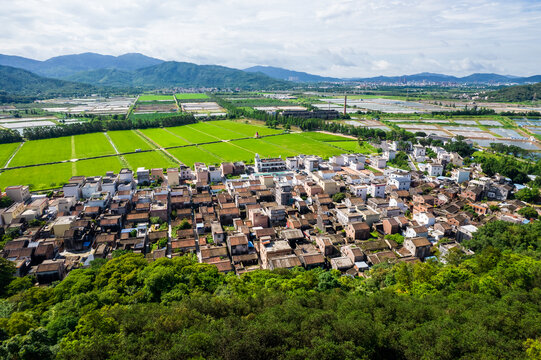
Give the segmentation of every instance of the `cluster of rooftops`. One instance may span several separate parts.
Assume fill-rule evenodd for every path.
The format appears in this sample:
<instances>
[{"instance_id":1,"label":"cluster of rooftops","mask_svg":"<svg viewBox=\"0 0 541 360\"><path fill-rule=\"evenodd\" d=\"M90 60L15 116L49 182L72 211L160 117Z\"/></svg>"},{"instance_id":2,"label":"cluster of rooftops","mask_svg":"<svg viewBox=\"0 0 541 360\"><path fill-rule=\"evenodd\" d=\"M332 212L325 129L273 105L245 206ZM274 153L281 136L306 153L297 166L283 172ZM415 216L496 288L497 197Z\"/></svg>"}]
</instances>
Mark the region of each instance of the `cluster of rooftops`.
<instances>
[{"instance_id":1,"label":"cluster of rooftops","mask_svg":"<svg viewBox=\"0 0 541 360\"><path fill-rule=\"evenodd\" d=\"M478 166L463 167L459 156L434 147L438 159L427 161L424 150L417 146L408 150L416 170L397 169L387 165L393 156L393 143L384 143L380 155L344 154L325 160L316 156L263 159L256 155L254 165L227 162L217 166L196 163L193 168L184 166L166 169L122 169L119 173L107 172L105 176L73 176L62 188L48 195L32 194L27 186L9 186L3 195L13 200L12 206L0 210L1 229L13 237L4 247L0 254L16 264L18 275L34 274L41 285L63 279L72 269L87 266L96 258L111 258L115 250L126 250L142 254L150 261L160 258L196 254L199 261L215 265L219 271L241 274L252 270L303 267L310 269L315 267L332 268L352 276L366 276L366 270L382 262L417 262L432 258L442 262L450 249L469 252L461 243L470 237L486 222L496 218L519 223L527 221L516 212L528 204L508 198L517 187L502 176L485 177ZM420 160L425 162L424 170L418 170Z\"/></svg>"}]
</instances>

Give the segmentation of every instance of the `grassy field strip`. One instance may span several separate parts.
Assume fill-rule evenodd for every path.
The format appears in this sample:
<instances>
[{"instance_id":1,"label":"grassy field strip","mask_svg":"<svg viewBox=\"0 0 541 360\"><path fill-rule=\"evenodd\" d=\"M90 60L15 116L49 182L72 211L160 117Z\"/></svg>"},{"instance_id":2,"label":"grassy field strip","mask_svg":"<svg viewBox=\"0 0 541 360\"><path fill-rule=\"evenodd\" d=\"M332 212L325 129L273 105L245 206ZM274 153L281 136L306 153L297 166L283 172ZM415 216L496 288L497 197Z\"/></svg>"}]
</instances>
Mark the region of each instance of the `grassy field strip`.
<instances>
[{"instance_id":1,"label":"grassy field strip","mask_svg":"<svg viewBox=\"0 0 541 360\"><path fill-rule=\"evenodd\" d=\"M108 171L112 171L117 172L123 167L129 167L127 166L123 166L120 156L112 156L98 159L80 160L72 164L76 165L76 172L72 175L82 175L86 176L103 175Z\"/></svg>"},{"instance_id":2,"label":"grassy field strip","mask_svg":"<svg viewBox=\"0 0 541 360\"><path fill-rule=\"evenodd\" d=\"M222 126L218 126L210 122L207 122L207 124L208 124L215 127L219 129L224 129L237 134L241 135L243 137L247 137L248 135L244 133L237 131L229 129L226 127ZM254 133L252 136L253 136L256 134Z\"/></svg>"},{"instance_id":3,"label":"grassy field strip","mask_svg":"<svg viewBox=\"0 0 541 360\"><path fill-rule=\"evenodd\" d=\"M273 135L280 134L284 131L276 129L272 129L261 125L248 124L240 122L236 122L229 120L216 120L207 122L207 123L218 127L227 129L234 132L242 134L246 137L254 137L256 132L261 136L268 135Z\"/></svg>"},{"instance_id":4,"label":"grassy field strip","mask_svg":"<svg viewBox=\"0 0 541 360\"><path fill-rule=\"evenodd\" d=\"M252 152L233 145L229 142L223 142L219 143L207 144L199 146L202 150L207 151L226 161L243 161L249 163L253 163L254 153Z\"/></svg>"},{"instance_id":5,"label":"grassy field strip","mask_svg":"<svg viewBox=\"0 0 541 360\"><path fill-rule=\"evenodd\" d=\"M180 126L168 128L169 131L175 134L180 136L185 139L191 144L195 144L211 142L218 140L221 140L192 128L188 125L183 125L185 126Z\"/></svg>"},{"instance_id":6,"label":"grassy field strip","mask_svg":"<svg viewBox=\"0 0 541 360\"><path fill-rule=\"evenodd\" d=\"M59 161L64 161L71 158L71 137L69 136L56 138L27 141L12 160L10 164L13 167L18 166L40 164Z\"/></svg>"},{"instance_id":7,"label":"grassy field strip","mask_svg":"<svg viewBox=\"0 0 541 360\"><path fill-rule=\"evenodd\" d=\"M198 146L196 147L203 151L221 160L221 161L225 161L226 160L222 157L206 149L201 146Z\"/></svg>"},{"instance_id":8,"label":"grassy field strip","mask_svg":"<svg viewBox=\"0 0 541 360\"><path fill-rule=\"evenodd\" d=\"M206 99L210 98L204 93L178 93L174 95L176 99L183 100L193 100Z\"/></svg>"},{"instance_id":9,"label":"grassy field strip","mask_svg":"<svg viewBox=\"0 0 541 360\"><path fill-rule=\"evenodd\" d=\"M298 151L287 147L282 144L278 144L266 141L263 139L258 139L261 141L268 144L271 144L278 147L282 148L287 151L293 153L298 153Z\"/></svg>"},{"instance_id":10,"label":"grassy field strip","mask_svg":"<svg viewBox=\"0 0 541 360\"><path fill-rule=\"evenodd\" d=\"M218 137L223 140L229 140L247 137L245 135L225 128L210 124L210 122L201 122L196 124L195 128L200 131L205 133L209 135Z\"/></svg>"},{"instance_id":11,"label":"grassy field strip","mask_svg":"<svg viewBox=\"0 0 541 360\"><path fill-rule=\"evenodd\" d=\"M235 146L243 150L253 153L255 156L255 152L249 149L243 147L237 144L233 141L229 141L228 144Z\"/></svg>"},{"instance_id":12,"label":"grassy field strip","mask_svg":"<svg viewBox=\"0 0 541 360\"><path fill-rule=\"evenodd\" d=\"M208 165L213 164L218 164L223 161L223 160L208 152L198 146L187 146L168 150L172 153L178 158L187 166L192 167L195 162L202 162Z\"/></svg>"},{"instance_id":13,"label":"grassy field strip","mask_svg":"<svg viewBox=\"0 0 541 360\"><path fill-rule=\"evenodd\" d=\"M72 134L71 139L71 159L75 159L76 157L75 142L75 138ZM73 176L76 174L77 170L77 168L75 162L71 162L72 177Z\"/></svg>"},{"instance_id":14,"label":"grassy field strip","mask_svg":"<svg viewBox=\"0 0 541 360\"><path fill-rule=\"evenodd\" d=\"M5 163L3 167L6 168L10 165L9 164L14 157L24 144L24 142L20 142L15 149L10 151L9 153L12 144L6 144L2 145L2 153L4 153L4 155L8 155L9 157ZM4 156L1 158L5 158Z\"/></svg>"},{"instance_id":15,"label":"grassy field strip","mask_svg":"<svg viewBox=\"0 0 541 360\"><path fill-rule=\"evenodd\" d=\"M176 163L177 165L181 163L178 159L167 152L165 149L161 148L158 147L155 151L159 152L162 156L166 158L168 161L173 160L173 163ZM156 145L158 144L154 143L155 142L143 134L140 130L137 130L136 133L142 137L145 140Z\"/></svg>"},{"instance_id":16,"label":"grassy field strip","mask_svg":"<svg viewBox=\"0 0 541 360\"><path fill-rule=\"evenodd\" d=\"M72 175L71 164L67 163L59 163L61 164L45 165L33 168L23 168L3 171L0 175L0 187L3 188L13 185L29 185L30 190L36 190L53 188L68 181Z\"/></svg>"},{"instance_id":17,"label":"grassy field strip","mask_svg":"<svg viewBox=\"0 0 541 360\"><path fill-rule=\"evenodd\" d=\"M117 154L119 154L120 153L112 140L107 132L104 133L105 136L108 140L116 153ZM126 160L123 156L119 156L119 160L123 167L129 167L129 165Z\"/></svg>"},{"instance_id":18,"label":"grassy field strip","mask_svg":"<svg viewBox=\"0 0 541 360\"><path fill-rule=\"evenodd\" d=\"M133 130L121 130L119 131L109 131L107 134L113 142L116 148L118 149L120 153L131 152L135 151L137 149L145 150L149 150L154 149L154 146L151 146L145 141Z\"/></svg>"},{"instance_id":19,"label":"grassy field strip","mask_svg":"<svg viewBox=\"0 0 541 360\"><path fill-rule=\"evenodd\" d=\"M173 95L161 95L147 94L143 94L138 97L138 101L144 102L161 101L172 101L172 99Z\"/></svg>"},{"instance_id":20,"label":"grassy field strip","mask_svg":"<svg viewBox=\"0 0 541 360\"><path fill-rule=\"evenodd\" d=\"M208 136L212 137L218 140L224 140L211 134L206 133L200 130L196 129L190 125L184 125L187 127L191 129L201 133Z\"/></svg>"},{"instance_id":21,"label":"grassy field strip","mask_svg":"<svg viewBox=\"0 0 541 360\"><path fill-rule=\"evenodd\" d=\"M191 144L188 140L184 138L179 135L172 132L166 128L163 128L163 130L180 139L185 142L186 142L187 145Z\"/></svg>"},{"instance_id":22,"label":"grassy field strip","mask_svg":"<svg viewBox=\"0 0 541 360\"><path fill-rule=\"evenodd\" d=\"M111 155L115 153L114 148L102 131L97 133L93 133L78 135L74 135L75 147L75 157L73 158L81 159L98 156Z\"/></svg>"},{"instance_id":23,"label":"grassy field strip","mask_svg":"<svg viewBox=\"0 0 541 360\"><path fill-rule=\"evenodd\" d=\"M154 128L150 129L144 129L140 132L145 135L145 137L151 139L153 143L159 144L159 147L165 148L169 147L185 145L190 144L189 142L186 142L174 134L165 130L164 128Z\"/></svg>"},{"instance_id":24,"label":"grassy field strip","mask_svg":"<svg viewBox=\"0 0 541 360\"><path fill-rule=\"evenodd\" d=\"M284 157L293 156L298 154L298 152L287 151L287 150L279 146L273 144L267 143L263 147L261 144L262 139L246 139L242 140L238 140L230 142L234 143L246 149L258 154L263 157L276 157L280 156Z\"/></svg>"}]
</instances>

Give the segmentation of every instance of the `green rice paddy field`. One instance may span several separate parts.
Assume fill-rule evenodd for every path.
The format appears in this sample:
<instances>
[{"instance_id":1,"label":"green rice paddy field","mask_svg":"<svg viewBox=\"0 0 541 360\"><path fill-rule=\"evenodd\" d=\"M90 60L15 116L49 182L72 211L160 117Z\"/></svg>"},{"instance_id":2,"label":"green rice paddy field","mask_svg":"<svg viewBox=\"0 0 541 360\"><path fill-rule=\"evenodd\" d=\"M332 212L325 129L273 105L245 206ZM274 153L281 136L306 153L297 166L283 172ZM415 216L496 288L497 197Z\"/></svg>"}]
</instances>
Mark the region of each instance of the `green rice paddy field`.
<instances>
[{"instance_id":1,"label":"green rice paddy field","mask_svg":"<svg viewBox=\"0 0 541 360\"><path fill-rule=\"evenodd\" d=\"M149 94L139 95L138 101L143 102L162 101L169 101L173 102L174 100L173 95L159 95Z\"/></svg>"},{"instance_id":2,"label":"green rice paddy field","mask_svg":"<svg viewBox=\"0 0 541 360\"><path fill-rule=\"evenodd\" d=\"M203 162L209 164L218 164L224 161L242 161L252 163L256 153L263 157L292 156L302 153L321 156L325 158L346 152L355 152L370 153L375 149L364 142L361 147L356 140L336 135L315 132L283 134L281 130L272 129L254 124L224 120L220 120L167 128L157 128L137 130L113 131L106 133L96 133L41 140L27 141L17 150L19 143L0 145L0 163L4 166L10 157L15 154L8 167L42 164L53 162L66 161L58 164L41 165L25 168L6 170L0 173L0 187L22 184L32 185L33 190L53 188L68 181L72 175L104 175L108 170L117 172L124 167L135 169L139 167L154 168L174 167L179 165L175 159L191 167L196 162ZM121 155L122 153L134 152L137 148L145 152ZM107 156L97 159L84 159L96 156ZM265 138L252 138L257 133ZM117 156L113 144L121 154ZM80 159L72 162L71 159Z\"/></svg>"},{"instance_id":3,"label":"green rice paddy field","mask_svg":"<svg viewBox=\"0 0 541 360\"><path fill-rule=\"evenodd\" d=\"M178 93L180 94L176 94L175 97L180 100L194 100L207 99L209 98L206 94L202 93Z\"/></svg>"}]
</instances>

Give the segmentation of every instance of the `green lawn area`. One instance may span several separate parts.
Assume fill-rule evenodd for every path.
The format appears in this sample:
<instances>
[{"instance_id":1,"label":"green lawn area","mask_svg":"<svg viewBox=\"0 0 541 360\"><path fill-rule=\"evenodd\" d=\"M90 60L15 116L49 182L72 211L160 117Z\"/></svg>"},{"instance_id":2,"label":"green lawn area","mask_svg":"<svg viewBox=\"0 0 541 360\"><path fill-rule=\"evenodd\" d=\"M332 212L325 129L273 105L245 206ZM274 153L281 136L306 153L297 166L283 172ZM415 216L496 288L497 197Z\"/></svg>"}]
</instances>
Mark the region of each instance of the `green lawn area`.
<instances>
[{"instance_id":1,"label":"green lawn area","mask_svg":"<svg viewBox=\"0 0 541 360\"><path fill-rule=\"evenodd\" d=\"M75 154L76 158L83 158L102 155L114 154L115 152L113 147L110 143L106 136L102 133L89 133L91 134L76 135L74 136L75 150Z\"/></svg>"},{"instance_id":2,"label":"green lawn area","mask_svg":"<svg viewBox=\"0 0 541 360\"><path fill-rule=\"evenodd\" d=\"M254 160L255 153L234 145L234 142L230 143L217 143L198 146L202 149L210 152L227 161L243 161L251 164Z\"/></svg>"},{"instance_id":3,"label":"green lawn area","mask_svg":"<svg viewBox=\"0 0 541 360\"><path fill-rule=\"evenodd\" d=\"M281 156L284 158L289 156L293 156L298 154L298 152L285 149L285 148L266 142L267 138L263 139L249 139L233 141L232 143L259 154L262 157L276 157ZM253 156L252 161L253 163Z\"/></svg>"},{"instance_id":4,"label":"green lawn area","mask_svg":"<svg viewBox=\"0 0 541 360\"><path fill-rule=\"evenodd\" d=\"M169 147L174 146L185 145L190 144L178 136L164 129L160 128L148 128L150 129L145 129L139 130L144 134L162 147Z\"/></svg>"},{"instance_id":5,"label":"green lawn area","mask_svg":"<svg viewBox=\"0 0 541 360\"><path fill-rule=\"evenodd\" d=\"M131 169L135 170L139 167L145 167L149 169L154 168L163 168L174 167L179 166L167 157L163 152L159 151L154 151L150 152L147 152L135 154L128 154L123 156L129 164Z\"/></svg>"},{"instance_id":6,"label":"green lawn area","mask_svg":"<svg viewBox=\"0 0 541 360\"><path fill-rule=\"evenodd\" d=\"M78 161L75 163L76 171L75 175L94 176L98 175L103 176L108 171L113 171L117 174L122 167L122 164L118 156L113 156L104 158Z\"/></svg>"},{"instance_id":7,"label":"green lawn area","mask_svg":"<svg viewBox=\"0 0 541 360\"><path fill-rule=\"evenodd\" d=\"M208 99L209 97L204 93L178 93L180 94L175 94L175 97L180 100L191 100L204 99Z\"/></svg>"},{"instance_id":8,"label":"green lawn area","mask_svg":"<svg viewBox=\"0 0 541 360\"><path fill-rule=\"evenodd\" d=\"M207 134L197 130L196 131L196 127L192 128L192 125L183 125L185 126L171 127L166 129L194 144L200 143L211 142L219 140L215 137Z\"/></svg>"},{"instance_id":9,"label":"green lawn area","mask_svg":"<svg viewBox=\"0 0 541 360\"><path fill-rule=\"evenodd\" d=\"M118 131L109 131L108 134L115 145L118 151L122 153L125 152L132 152L138 149L144 150L148 150L153 148L148 142L144 140L136 133L132 130L122 130Z\"/></svg>"},{"instance_id":10,"label":"green lawn area","mask_svg":"<svg viewBox=\"0 0 541 360\"><path fill-rule=\"evenodd\" d=\"M287 134L264 138L262 141L281 146L291 151L297 152L298 154L317 155L325 158L342 153L342 150L328 145L322 142L314 140L300 134Z\"/></svg>"},{"instance_id":11,"label":"green lawn area","mask_svg":"<svg viewBox=\"0 0 541 360\"><path fill-rule=\"evenodd\" d=\"M3 167L12 155L19 145L21 143L9 143L7 144L0 144L0 166Z\"/></svg>"},{"instance_id":12,"label":"green lawn area","mask_svg":"<svg viewBox=\"0 0 541 360\"><path fill-rule=\"evenodd\" d=\"M56 164L25 168L4 171L0 175L0 187L3 189L8 186L15 185L29 185L31 190L35 190L46 189L56 187L63 183L67 183L72 175L72 163L62 163L60 164Z\"/></svg>"},{"instance_id":13,"label":"green lawn area","mask_svg":"<svg viewBox=\"0 0 541 360\"><path fill-rule=\"evenodd\" d=\"M324 133L316 132L303 132L302 135L303 136L307 137L313 140L326 142L331 141L336 141L355 140L353 139L342 136Z\"/></svg>"},{"instance_id":14,"label":"green lawn area","mask_svg":"<svg viewBox=\"0 0 541 360\"><path fill-rule=\"evenodd\" d=\"M15 166L44 163L72 159L72 151L71 136L57 138L26 141L11 162L9 166Z\"/></svg>"},{"instance_id":15,"label":"green lawn area","mask_svg":"<svg viewBox=\"0 0 541 360\"><path fill-rule=\"evenodd\" d=\"M160 95L148 94L144 94L139 96L138 101L141 102L161 101L165 101L169 100L170 101L174 101L173 95Z\"/></svg>"},{"instance_id":16,"label":"green lawn area","mask_svg":"<svg viewBox=\"0 0 541 360\"><path fill-rule=\"evenodd\" d=\"M181 161L186 165L192 167L195 162L202 162L208 165L215 164L219 164L224 161L214 155L207 152L196 146L188 146L190 147L177 148L168 150L171 154Z\"/></svg>"},{"instance_id":17,"label":"green lawn area","mask_svg":"<svg viewBox=\"0 0 541 360\"><path fill-rule=\"evenodd\" d=\"M376 153L376 149L373 146L366 142L362 142L362 145L359 145L358 141L352 141L331 142L328 144L341 148L350 152L366 154Z\"/></svg>"},{"instance_id":18,"label":"green lawn area","mask_svg":"<svg viewBox=\"0 0 541 360\"><path fill-rule=\"evenodd\" d=\"M211 136L221 139L228 140L241 138L246 136L239 133L225 128L214 125L210 122L199 122L199 123L191 125L190 126L195 129L203 132Z\"/></svg>"},{"instance_id":19,"label":"green lawn area","mask_svg":"<svg viewBox=\"0 0 541 360\"><path fill-rule=\"evenodd\" d=\"M261 135L266 135L277 134L282 133L282 130L273 129L263 126L248 124L242 122L238 122L227 120L218 120L212 121L206 123L228 129L239 134L239 137L253 137L257 131Z\"/></svg>"}]
</instances>

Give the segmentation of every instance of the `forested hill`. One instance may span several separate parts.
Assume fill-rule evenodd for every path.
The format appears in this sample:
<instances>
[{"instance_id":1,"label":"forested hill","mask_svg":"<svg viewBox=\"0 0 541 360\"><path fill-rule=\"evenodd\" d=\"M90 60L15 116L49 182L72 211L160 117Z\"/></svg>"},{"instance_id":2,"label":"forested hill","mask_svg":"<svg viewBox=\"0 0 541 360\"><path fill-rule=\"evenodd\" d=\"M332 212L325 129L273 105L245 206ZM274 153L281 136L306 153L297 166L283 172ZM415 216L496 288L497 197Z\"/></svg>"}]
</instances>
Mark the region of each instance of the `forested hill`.
<instances>
[{"instance_id":1,"label":"forested hill","mask_svg":"<svg viewBox=\"0 0 541 360\"><path fill-rule=\"evenodd\" d=\"M113 69L129 71L158 64L164 61L137 53L130 53L118 56L104 55L86 52L88 53L66 55L58 56L42 61L16 56L4 55L0 54L0 65L10 66L24 69L35 73L41 76L63 79L78 72L100 69Z\"/></svg>"},{"instance_id":2,"label":"forested hill","mask_svg":"<svg viewBox=\"0 0 541 360\"><path fill-rule=\"evenodd\" d=\"M305 72L294 71L276 67L266 66L254 66L243 70L246 72L258 72L266 75L271 77L275 79L288 80L299 82L336 82L343 81L342 79L330 77L325 77L317 75L310 74Z\"/></svg>"},{"instance_id":3,"label":"forested hill","mask_svg":"<svg viewBox=\"0 0 541 360\"><path fill-rule=\"evenodd\" d=\"M8 102L10 98L17 99L26 98L31 100L48 97L61 96L69 96L88 95L96 92L96 88L90 85L54 79L45 78L28 71L22 69L0 65L0 102Z\"/></svg>"},{"instance_id":4,"label":"forested hill","mask_svg":"<svg viewBox=\"0 0 541 360\"><path fill-rule=\"evenodd\" d=\"M540 257L541 221L526 225L492 222L479 229L468 246L476 251L476 255L464 258L461 252L449 252L446 265L437 262L384 264L373 266L368 279L340 276L338 272L300 269L250 272L240 276L220 274L213 265L197 263L196 257L163 258L151 263L138 254L120 254L111 260L96 259L89 268L72 270L65 280L50 287L33 287L29 277L10 280L14 267L9 261L0 258L0 317L0 359L97 359L318 359L538 359L541 352L541 262Z\"/></svg>"},{"instance_id":5,"label":"forested hill","mask_svg":"<svg viewBox=\"0 0 541 360\"><path fill-rule=\"evenodd\" d=\"M261 73L248 73L240 70L214 65L199 65L191 63L171 61L129 72L110 69L105 69L83 72L70 76L69 80L91 84L96 84L114 86L149 88L180 87L205 87L228 88L257 89L282 89L290 87L291 83L285 81L273 79Z\"/></svg>"},{"instance_id":6,"label":"forested hill","mask_svg":"<svg viewBox=\"0 0 541 360\"><path fill-rule=\"evenodd\" d=\"M489 100L497 101L518 102L537 100L541 100L541 82L536 84L526 85L518 85L500 89L496 91L491 92L487 94Z\"/></svg>"}]
</instances>

